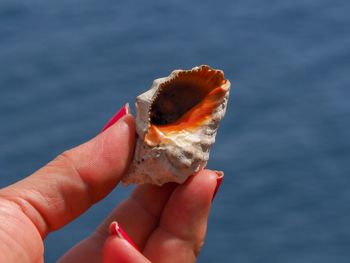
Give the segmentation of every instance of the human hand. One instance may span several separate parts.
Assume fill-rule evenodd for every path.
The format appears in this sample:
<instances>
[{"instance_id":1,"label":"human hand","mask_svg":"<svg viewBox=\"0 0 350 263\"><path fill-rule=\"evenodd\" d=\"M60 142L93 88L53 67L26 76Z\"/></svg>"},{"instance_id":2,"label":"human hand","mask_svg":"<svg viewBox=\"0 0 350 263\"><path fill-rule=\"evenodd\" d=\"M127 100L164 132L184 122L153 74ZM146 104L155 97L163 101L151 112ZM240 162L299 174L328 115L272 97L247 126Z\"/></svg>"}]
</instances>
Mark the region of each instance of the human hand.
<instances>
[{"instance_id":1,"label":"human hand","mask_svg":"<svg viewBox=\"0 0 350 263\"><path fill-rule=\"evenodd\" d=\"M44 246L43 240L51 232L57 230L72 221L94 204L104 198L118 183L128 167L134 147L135 133L133 118L123 108L118 116L111 122L117 122L88 142L65 152L30 176L10 186L0 190L0 241L0 262L44 262ZM150 185L141 185L136 188L129 198L122 202L98 228L92 235L75 246L60 259L59 263L78 262L179 262L194 262L204 241L211 201L221 179L215 172L205 170L188 179L183 185L169 183L161 187ZM116 220L126 233L117 228ZM127 234L137 248L128 241Z\"/></svg>"}]
</instances>

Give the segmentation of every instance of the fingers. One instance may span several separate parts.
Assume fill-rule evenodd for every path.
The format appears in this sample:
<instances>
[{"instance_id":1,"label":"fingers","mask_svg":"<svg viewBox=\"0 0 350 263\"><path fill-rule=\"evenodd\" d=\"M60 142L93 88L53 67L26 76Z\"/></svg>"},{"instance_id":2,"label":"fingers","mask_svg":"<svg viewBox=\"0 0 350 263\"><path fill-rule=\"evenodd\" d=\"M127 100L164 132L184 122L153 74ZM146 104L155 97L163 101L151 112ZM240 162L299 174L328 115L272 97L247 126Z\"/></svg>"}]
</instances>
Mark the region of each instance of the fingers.
<instances>
[{"instance_id":1,"label":"fingers","mask_svg":"<svg viewBox=\"0 0 350 263\"><path fill-rule=\"evenodd\" d=\"M139 252L126 240L121 236L115 235L111 235L106 241L104 246L103 257L103 263L113 263L117 262L128 263L149 263L151 262L147 259Z\"/></svg>"},{"instance_id":2,"label":"fingers","mask_svg":"<svg viewBox=\"0 0 350 263\"><path fill-rule=\"evenodd\" d=\"M179 255L187 259L193 260L198 252L204 239L207 219L211 202L216 184L217 177L215 173L206 170L189 179L184 185L171 184L167 184L161 187L150 185L142 185L137 187L129 198L119 205L101 225L94 234L70 250L59 262L73 262L77 258L86 260L93 259L90 262L98 261L98 258L102 258L101 252L103 244L108 237L108 228L112 221L118 221L128 235L136 245L140 251L145 252L154 262L162 262L157 260L162 258L166 262L171 259L167 257L167 253L177 259ZM119 251L110 252L113 246L119 246L123 244L119 241L112 241L108 240L103 254L110 253L117 255L123 252ZM171 246L167 248L168 241L177 241L176 250ZM158 258L158 251L162 251L164 257ZM164 233L167 234L169 230L171 235L160 238ZM137 252L136 248L132 248L131 251ZM184 261L174 261L177 262L186 262L184 258ZM181 254L176 252L181 250Z\"/></svg>"},{"instance_id":3,"label":"fingers","mask_svg":"<svg viewBox=\"0 0 350 263\"><path fill-rule=\"evenodd\" d=\"M131 116L127 115L105 131L87 143L65 152L47 165L29 177L0 191L0 198L8 201L18 207L21 211L25 213L34 224L42 237L45 237L49 231L57 229L68 223L106 195L114 188L127 168L133 151L134 143L134 124Z\"/></svg>"},{"instance_id":4,"label":"fingers","mask_svg":"<svg viewBox=\"0 0 350 263\"><path fill-rule=\"evenodd\" d=\"M118 222L128 234L139 249L142 250L149 236L157 226L163 209L170 195L177 184L170 183L162 186L163 187L147 184L138 186L133 192L130 197L117 206L101 225L97 229L95 233L90 237L95 240L91 241L94 243L99 236L101 244L107 237L110 224L114 221Z\"/></svg>"},{"instance_id":5,"label":"fingers","mask_svg":"<svg viewBox=\"0 0 350 263\"><path fill-rule=\"evenodd\" d=\"M95 233L71 249L61 258L59 262L66 263L71 262L75 262L76 258L82 259L82 262L98 262L98 259L102 259L102 248L108 236L108 230L110 225L113 221L117 221L136 245L141 252L145 244L152 231L157 227L162 211L170 195L177 184L170 183L160 187L147 184L138 186L133 192L130 197L120 204L97 229Z\"/></svg>"},{"instance_id":6,"label":"fingers","mask_svg":"<svg viewBox=\"0 0 350 263\"><path fill-rule=\"evenodd\" d=\"M118 262L127 263L150 262L143 255L138 252L125 240L121 239L118 237L111 237L107 239L107 240L104 247L103 260L104 263L113 263Z\"/></svg>"},{"instance_id":7,"label":"fingers","mask_svg":"<svg viewBox=\"0 0 350 263\"><path fill-rule=\"evenodd\" d=\"M123 228L132 239L140 250L142 250L149 236L157 226L163 209L170 195L177 184L170 183L164 185L161 187L148 184L138 186L131 195L131 196L119 205L110 215L97 230L101 235L106 234L109 226L112 221L118 221Z\"/></svg>"},{"instance_id":8,"label":"fingers","mask_svg":"<svg viewBox=\"0 0 350 263\"><path fill-rule=\"evenodd\" d=\"M150 237L143 252L146 257L153 262L194 262L204 241L209 213L212 199L217 183L217 176L213 171L205 170L191 178L184 184L176 188L172 195L169 199L165 207L158 227Z\"/></svg>"}]
</instances>

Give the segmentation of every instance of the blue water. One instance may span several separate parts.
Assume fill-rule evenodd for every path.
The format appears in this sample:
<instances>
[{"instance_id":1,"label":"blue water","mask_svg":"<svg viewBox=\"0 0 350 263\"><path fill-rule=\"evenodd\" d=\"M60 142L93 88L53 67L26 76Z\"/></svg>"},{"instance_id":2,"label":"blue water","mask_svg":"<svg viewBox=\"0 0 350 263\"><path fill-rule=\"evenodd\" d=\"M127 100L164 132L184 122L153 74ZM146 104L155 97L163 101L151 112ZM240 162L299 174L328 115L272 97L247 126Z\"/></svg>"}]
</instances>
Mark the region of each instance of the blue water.
<instances>
[{"instance_id":1,"label":"blue water","mask_svg":"<svg viewBox=\"0 0 350 263\"><path fill-rule=\"evenodd\" d=\"M58 1L30 0L1 0L0 7L0 186L5 186L27 176L60 153L93 137L124 102L134 102L135 96L147 89L155 78L168 75L174 68L190 68L196 65L206 64L223 69L233 85L228 112L219 132L216 144L212 151L209 167L224 170L226 177L213 205L206 242L198 262L298 262L337 263L350 261L350 102L350 2L333 0L260 1L256 0L218 1L120 1L62 0ZM116 204L130 193L130 188L118 188L86 214L46 240L45 262L54 262L68 249L91 232Z\"/></svg>"}]
</instances>

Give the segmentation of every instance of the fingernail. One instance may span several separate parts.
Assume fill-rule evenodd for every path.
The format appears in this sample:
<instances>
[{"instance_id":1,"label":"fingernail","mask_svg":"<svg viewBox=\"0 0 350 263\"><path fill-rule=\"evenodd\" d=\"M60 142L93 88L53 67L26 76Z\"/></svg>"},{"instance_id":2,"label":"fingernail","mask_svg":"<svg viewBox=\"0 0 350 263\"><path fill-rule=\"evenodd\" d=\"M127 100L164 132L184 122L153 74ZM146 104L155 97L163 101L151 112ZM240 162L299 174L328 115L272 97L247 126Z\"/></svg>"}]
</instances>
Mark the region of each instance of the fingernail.
<instances>
[{"instance_id":1,"label":"fingernail","mask_svg":"<svg viewBox=\"0 0 350 263\"><path fill-rule=\"evenodd\" d=\"M107 129L115 123L125 115L130 113L130 108L128 103L126 103L114 116L110 119L104 127L101 132L105 131Z\"/></svg>"},{"instance_id":2,"label":"fingernail","mask_svg":"<svg viewBox=\"0 0 350 263\"><path fill-rule=\"evenodd\" d=\"M217 181L216 188L215 188L212 200L213 201L216 195L218 190L219 190L221 184L224 177L224 172L222 171L214 171L217 175Z\"/></svg>"},{"instance_id":3,"label":"fingernail","mask_svg":"<svg viewBox=\"0 0 350 263\"><path fill-rule=\"evenodd\" d=\"M126 240L129 244L130 244L136 249L139 251L138 247L136 245L123 229L121 227L119 223L115 221L111 223L109 227L109 234L111 235L115 235L122 239Z\"/></svg>"}]
</instances>

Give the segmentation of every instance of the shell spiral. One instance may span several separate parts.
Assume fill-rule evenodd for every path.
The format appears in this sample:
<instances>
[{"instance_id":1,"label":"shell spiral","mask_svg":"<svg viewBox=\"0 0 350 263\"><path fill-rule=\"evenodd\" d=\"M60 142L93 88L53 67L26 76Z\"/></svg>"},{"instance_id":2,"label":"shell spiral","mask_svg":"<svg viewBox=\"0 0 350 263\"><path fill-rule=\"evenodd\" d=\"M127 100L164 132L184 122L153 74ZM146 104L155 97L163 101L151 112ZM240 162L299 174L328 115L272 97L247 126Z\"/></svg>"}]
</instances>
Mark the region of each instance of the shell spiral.
<instances>
[{"instance_id":1,"label":"shell spiral","mask_svg":"<svg viewBox=\"0 0 350 263\"><path fill-rule=\"evenodd\" d=\"M148 91L138 96L136 100L137 113L136 118L136 130L138 137L135 150L134 157L128 171L121 180L127 185L131 183L149 183L160 185L169 182L183 183L189 176L204 168L208 160L211 146L214 142L219 123L225 114L230 88L230 82L224 78L224 73L220 70L212 69L207 64L187 70L175 70L168 77L156 79Z\"/></svg>"}]
</instances>

